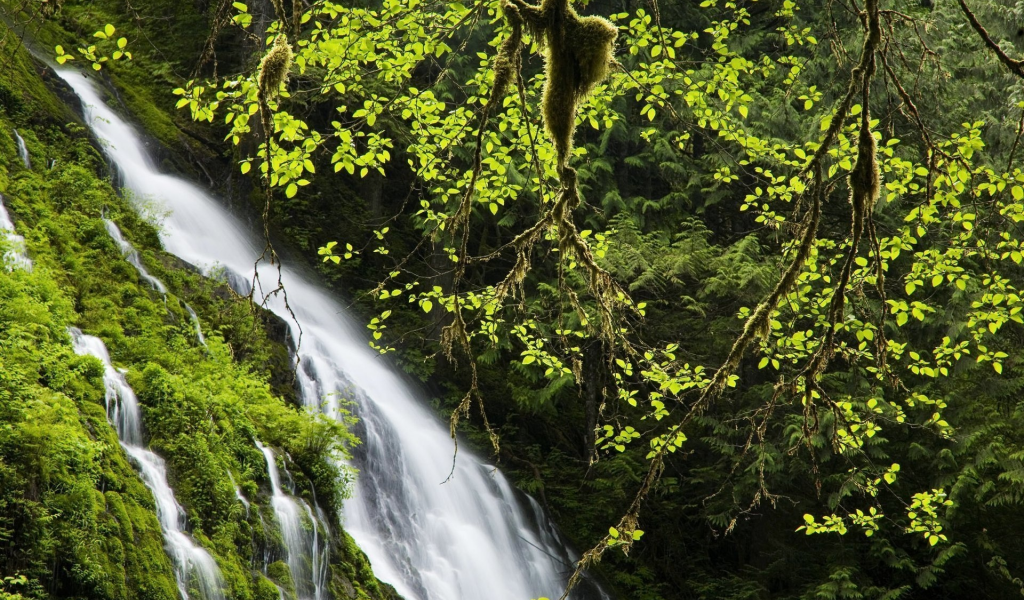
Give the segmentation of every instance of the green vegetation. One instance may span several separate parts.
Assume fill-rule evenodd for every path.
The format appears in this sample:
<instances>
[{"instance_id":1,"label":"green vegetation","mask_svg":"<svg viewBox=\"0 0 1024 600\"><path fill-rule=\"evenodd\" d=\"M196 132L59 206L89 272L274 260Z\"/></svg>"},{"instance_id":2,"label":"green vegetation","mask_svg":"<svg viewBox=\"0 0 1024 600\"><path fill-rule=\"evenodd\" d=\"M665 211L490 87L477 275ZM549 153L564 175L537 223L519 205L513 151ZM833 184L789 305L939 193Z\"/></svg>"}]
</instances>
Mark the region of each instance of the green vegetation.
<instances>
[{"instance_id":1,"label":"green vegetation","mask_svg":"<svg viewBox=\"0 0 1024 600\"><path fill-rule=\"evenodd\" d=\"M1020 7L1009 0L798 2L788 0L460 2L405 0L287 3L69 1L47 19L38 39L71 48L109 21L127 40L135 59L103 67L134 116L170 150L170 160L260 206L270 198L268 225L357 298L374 341L435 390L435 404L483 452L492 451L586 553L582 562L622 598L1009 598L1024 594L1022 304L1024 37ZM155 251L155 231L96 179L97 156L34 75L24 53L14 53L14 74L0 81L4 123L20 127L35 157L58 156L58 168L25 173L12 158L2 186L40 268L5 276L4 363L16 374L3 464L12 474L11 513L40 529L23 538L0 536L21 554L0 594L71 596L116 589L146 565L152 594L174 593L144 493L105 432L94 363L71 356L62 328L73 323L104 338L145 404L153 447L168 457L200 541L216 553L237 597L273 598L270 581L251 572L247 543L272 536L239 514L227 472L255 499L262 458L248 442L254 435L290 452L308 482L337 502L346 479L321 454L353 442L345 431L285 407L288 354L266 336L244 304ZM104 205L173 292L165 307L118 257L97 219ZM384 595L347 535L336 541L335 594ZM178 297L197 307L210 334L209 350L196 347ZM101 531L108 514L124 514L141 541L132 547ZM62 512L71 493L92 498L92 510ZM44 568L57 558L69 574L56 589ZM274 562L267 574L287 589L287 566ZM45 459L24 465L22 447L41 448ZM0 151L13 158L14 143L0 132Z\"/></svg>"},{"instance_id":2,"label":"green vegetation","mask_svg":"<svg viewBox=\"0 0 1024 600\"><path fill-rule=\"evenodd\" d=\"M962 3L812 3L661 0L648 6L610 2L417 2L343 3L315 2L296 25L283 18L270 24L268 36L289 35L294 52L293 76L276 101L259 108L255 71L187 83L174 91L193 118L225 133L245 173L276 198L275 222L350 281L361 277L376 315L366 318L379 351L399 350L407 365L436 384L455 431L474 412L468 431L518 471L586 552L579 567L596 567L624 597L830 597L1007 596L1020 592L1019 498L1016 380L1021 277L1017 226L1024 196L1019 149L1022 72L1010 3L978 0L979 19L994 29L992 41ZM611 36L566 36L601 14L618 27L614 65L587 63ZM247 115L273 110L274 131L261 131Z\"/></svg>"},{"instance_id":3,"label":"green vegetation","mask_svg":"<svg viewBox=\"0 0 1024 600\"><path fill-rule=\"evenodd\" d=\"M357 441L342 424L309 414L284 401L279 391L292 396L287 348L266 333L282 326L225 288L159 250L156 224L142 220L105 180L106 166L84 130L44 84L33 63L12 34L1 49L6 65L0 84L0 191L35 264L33 270L0 269L0 572L6 577L0 591L4 598L70 598L172 600L179 595L150 494L136 474L106 417L101 362L74 354L67 328L72 325L104 340L117 367L124 370L142 405L148 443L166 460L177 499L186 510L193 538L216 558L230 597L247 600L278 600L278 590L261 572L264 550L281 546L271 507L264 457L253 443L254 438L289 453L298 493L312 503L313 489L325 514L336 515L353 476L336 461ZM338 598L389 598L393 592L378 583L363 556L334 519L332 586L353 591ZM168 285L166 299L143 282L105 230L103 217L114 220L138 249L148 270ZM24 136L34 168L21 166L11 128ZM200 315L207 343L200 345L183 303L188 302ZM251 515L236 498L233 480L253 503ZM287 584L287 567L276 582Z\"/></svg>"}]
</instances>

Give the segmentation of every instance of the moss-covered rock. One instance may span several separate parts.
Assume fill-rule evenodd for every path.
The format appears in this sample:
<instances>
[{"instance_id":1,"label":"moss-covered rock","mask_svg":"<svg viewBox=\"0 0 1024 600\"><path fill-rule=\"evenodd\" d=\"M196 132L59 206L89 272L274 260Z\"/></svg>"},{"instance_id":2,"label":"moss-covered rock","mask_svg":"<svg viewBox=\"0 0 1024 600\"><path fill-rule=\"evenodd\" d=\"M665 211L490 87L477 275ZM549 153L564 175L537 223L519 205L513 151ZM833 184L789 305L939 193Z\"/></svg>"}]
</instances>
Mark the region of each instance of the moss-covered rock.
<instances>
[{"instance_id":1,"label":"moss-covered rock","mask_svg":"<svg viewBox=\"0 0 1024 600\"><path fill-rule=\"evenodd\" d=\"M0 191L36 266L31 272L0 266L0 572L17 578L2 594L17 593L25 597L136 600L172 600L180 596L150 493L137 475L107 419L102 365L95 359L75 355L66 329L73 325L102 339L140 398L148 444L168 461L169 481L186 512L192 537L216 558L229 599L278 600L278 586L295 592L285 563L264 564L266 555L281 556L281 542L265 492L265 462L252 440L258 439L289 452L299 493L311 501L314 488L323 508L335 516L348 484L332 455L353 440L342 425L314 418L291 403L288 351L280 325L230 292L222 283L205 278L159 249L158 225L143 218L108 182L108 170L86 130L44 82L45 69L37 66L23 49L8 45L13 67L0 73ZM332 547L332 567L368 598L385 598L367 564L346 536ZM137 249L148 270L168 286L166 299L146 285L109 237L102 218L113 219ZM162 142L181 138L172 118L153 102L143 119ZM32 156L32 169L23 168L11 131L17 126ZM184 303L198 312L207 342L199 344ZM123 99L147 97L153 89L142 85L121 91ZM237 499L235 484L253 503L250 511ZM15 40L10 31L0 24L0 39Z\"/></svg>"}]
</instances>

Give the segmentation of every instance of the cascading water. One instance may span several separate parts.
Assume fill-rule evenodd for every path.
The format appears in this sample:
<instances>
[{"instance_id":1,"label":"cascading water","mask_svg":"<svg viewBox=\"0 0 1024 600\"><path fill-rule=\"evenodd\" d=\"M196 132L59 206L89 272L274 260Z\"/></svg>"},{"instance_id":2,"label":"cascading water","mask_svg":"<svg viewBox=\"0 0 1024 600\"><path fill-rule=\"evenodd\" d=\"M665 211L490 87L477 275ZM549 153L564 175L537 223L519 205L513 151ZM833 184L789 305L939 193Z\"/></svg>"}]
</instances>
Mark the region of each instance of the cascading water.
<instances>
[{"instance_id":1,"label":"cascading water","mask_svg":"<svg viewBox=\"0 0 1024 600\"><path fill-rule=\"evenodd\" d=\"M8 269L19 269L31 271L33 264L27 253L25 242L24 238L16 233L15 227L8 213L4 204L4 197L0 193L0 232L5 238L8 244L9 248L3 255L3 261L6 265Z\"/></svg>"},{"instance_id":2,"label":"cascading water","mask_svg":"<svg viewBox=\"0 0 1024 600\"><path fill-rule=\"evenodd\" d=\"M166 298L167 288L161 280L149 273L143 264L140 256L131 243L124 239L123 234L115 223L109 219L104 219L104 223L108 233L118 246L122 254L130 264L134 266L141 277L155 290ZM195 330L197 339L201 345L207 346L198 315L190 305L183 303Z\"/></svg>"},{"instance_id":3,"label":"cascading water","mask_svg":"<svg viewBox=\"0 0 1024 600\"><path fill-rule=\"evenodd\" d=\"M167 289L163 282L149 273L141 261L141 257L131 243L125 240L119 228L112 220L104 218L103 220L108 233L118 246L122 254L125 258L138 272L141 277L155 290L165 297L167 293Z\"/></svg>"},{"instance_id":4,"label":"cascading water","mask_svg":"<svg viewBox=\"0 0 1024 600\"><path fill-rule=\"evenodd\" d=\"M247 518L250 514L251 507L250 502L246 499L237 483L234 478L229 471L228 476L230 481L234 489L235 496L238 501L242 504L245 509L246 514Z\"/></svg>"},{"instance_id":5,"label":"cascading water","mask_svg":"<svg viewBox=\"0 0 1024 600\"><path fill-rule=\"evenodd\" d=\"M177 583L183 600L189 600L191 588L197 591L203 600L224 600L222 577L216 563L210 554L195 544L184 531L185 515L167 481L166 465L162 458L143 446L141 413L137 398L120 371L114 368L104 343L98 338L84 334L76 328L69 328L75 353L92 356L103 361L106 409L108 418L115 427L122 447L137 465L141 478L153 495L156 505L156 513L161 526L167 551L175 566Z\"/></svg>"},{"instance_id":6,"label":"cascading water","mask_svg":"<svg viewBox=\"0 0 1024 600\"><path fill-rule=\"evenodd\" d=\"M206 346L206 342L202 330L199 318L194 309L188 304L184 302L184 306L189 315L195 330L197 339L201 345Z\"/></svg>"},{"instance_id":7,"label":"cascading water","mask_svg":"<svg viewBox=\"0 0 1024 600\"><path fill-rule=\"evenodd\" d=\"M537 516L533 506L514 491L502 474L467 451L460 451L451 482L441 485L451 471L453 446L447 430L385 361L367 346L364 329L354 324L330 294L285 264L279 273L301 331L298 374L303 402L337 417L340 413L339 395L354 400L362 442L353 459L360 472L352 498L345 503L344 525L369 557L377 577L393 585L408 600L528 600L542 596L559 597L575 559L542 512ZM160 231L166 249L210 274L222 272L236 285L242 285L264 247L260 238L200 188L184 180L157 171L132 127L106 105L90 81L77 72L59 69L58 73L82 99L85 119L134 197L156 199L170 212ZM268 298L268 308L293 323L281 297ZM578 589L573 598L606 598L595 585ZM277 281L278 270L263 264L258 271L263 281ZM292 324L293 339L299 339L299 330Z\"/></svg>"},{"instance_id":8,"label":"cascading water","mask_svg":"<svg viewBox=\"0 0 1024 600\"><path fill-rule=\"evenodd\" d=\"M31 169L31 163L27 147L24 140L15 128L13 131L17 145L17 150L23 164L26 169Z\"/></svg>"},{"instance_id":9,"label":"cascading water","mask_svg":"<svg viewBox=\"0 0 1024 600\"><path fill-rule=\"evenodd\" d=\"M293 497L283 491L280 474L273 451L257 441L256 444L266 459L272 494L271 503L281 531L286 553L286 559L295 587L297 600L323 600L327 577L326 546L320 538L318 522L308 504Z\"/></svg>"}]
</instances>

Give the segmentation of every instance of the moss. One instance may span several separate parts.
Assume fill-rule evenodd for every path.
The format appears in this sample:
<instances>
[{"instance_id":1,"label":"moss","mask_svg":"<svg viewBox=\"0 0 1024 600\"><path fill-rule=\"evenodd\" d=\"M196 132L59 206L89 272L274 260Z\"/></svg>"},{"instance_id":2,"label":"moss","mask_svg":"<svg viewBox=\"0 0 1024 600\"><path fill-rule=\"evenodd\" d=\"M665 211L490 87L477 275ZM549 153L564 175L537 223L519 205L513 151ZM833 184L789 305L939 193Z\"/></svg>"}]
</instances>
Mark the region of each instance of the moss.
<instances>
[{"instance_id":1,"label":"moss","mask_svg":"<svg viewBox=\"0 0 1024 600\"><path fill-rule=\"evenodd\" d=\"M289 598L295 598L296 591L295 586L289 566L283 561L277 561L267 565L267 575Z\"/></svg>"},{"instance_id":2,"label":"moss","mask_svg":"<svg viewBox=\"0 0 1024 600\"><path fill-rule=\"evenodd\" d=\"M280 88L286 81L293 57L292 48L283 34L276 37L272 46L260 63L258 80L261 93L265 99L272 99L276 97Z\"/></svg>"},{"instance_id":3,"label":"moss","mask_svg":"<svg viewBox=\"0 0 1024 600\"><path fill-rule=\"evenodd\" d=\"M280 595L277 587L272 581L261 575L257 575L253 587L253 600L280 600Z\"/></svg>"},{"instance_id":4,"label":"moss","mask_svg":"<svg viewBox=\"0 0 1024 600\"><path fill-rule=\"evenodd\" d=\"M520 0L510 0L525 20L528 30L540 42L545 54L545 84L542 101L546 127L555 143L559 167L566 167L571 153L578 104L606 77L613 58L612 53L618 30L609 20L596 16L580 17L567 0L543 0L539 6L530 5Z\"/></svg>"},{"instance_id":5,"label":"moss","mask_svg":"<svg viewBox=\"0 0 1024 600\"><path fill-rule=\"evenodd\" d=\"M177 584L164 545L152 497L119 445L104 408L103 369L98 361L73 354L65 328L73 324L104 340L116 365L125 370L140 399L149 444L167 460L170 482L187 513L193 538L216 557L230 597L242 600L277 600L277 587L260 573L262 550L281 543L256 515L270 510L258 492L266 467L252 440L258 438L292 453L298 488L310 499L315 488L322 507L335 515L347 483L328 456L353 440L341 425L314 420L274 392L290 387L288 349L268 334L269 320L215 281L207 280L160 250L158 234L105 179L107 170L86 129L78 124L31 67L0 75L0 190L37 266L33 272L0 270L0 374L0 513L0 539L11 564L52 597L170 600L178 596ZM181 133L153 95L153 87L133 83L119 95L129 107L149 106L142 123L164 141L181 140ZM170 291L166 301L143 283L105 231L102 216L115 220L151 272L165 282ZM357 567L343 563L352 552L333 551L333 569L350 569L376 590L376 581L364 556ZM36 169L22 169L10 131L15 124L26 138ZM198 345L183 303L187 302L199 313L208 346ZM252 520L235 497L230 473L254 504ZM139 79L133 67L113 73L116 84ZM54 169L40 168L49 158L58 160ZM87 17L106 21L105 15L91 11ZM85 15L81 7L69 6L69 13ZM60 35L50 24L41 34ZM292 588L288 574L276 573Z\"/></svg>"}]
</instances>

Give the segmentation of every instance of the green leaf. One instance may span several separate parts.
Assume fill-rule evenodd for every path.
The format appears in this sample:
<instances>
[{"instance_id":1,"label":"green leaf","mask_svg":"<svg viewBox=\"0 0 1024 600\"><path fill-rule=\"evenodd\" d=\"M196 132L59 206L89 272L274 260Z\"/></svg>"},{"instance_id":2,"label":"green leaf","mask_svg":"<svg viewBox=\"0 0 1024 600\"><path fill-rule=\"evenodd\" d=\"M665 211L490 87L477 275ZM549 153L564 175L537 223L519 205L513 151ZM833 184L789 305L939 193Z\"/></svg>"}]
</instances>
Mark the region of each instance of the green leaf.
<instances>
[{"instance_id":1,"label":"green leaf","mask_svg":"<svg viewBox=\"0 0 1024 600\"><path fill-rule=\"evenodd\" d=\"M432 301L430 300L423 300L420 305L422 309L425 313L429 313L431 311L432 307Z\"/></svg>"},{"instance_id":2,"label":"green leaf","mask_svg":"<svg viewBox=\"0 0 1024 600\"><path fill-rule=\"evenodd\" d=\"M106 24L104 29L104 33L105 33L107 37L113 36L115 32L115 27L111 24Z\"/></svg>"}]
</instances>

